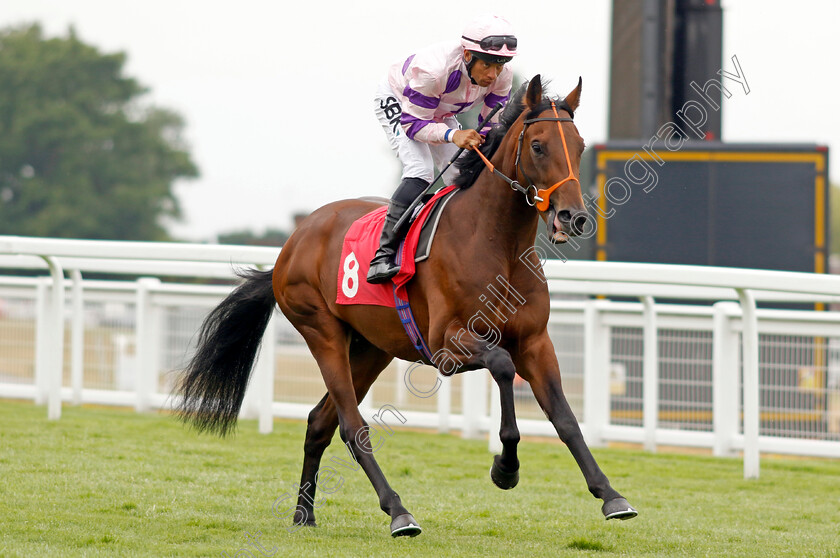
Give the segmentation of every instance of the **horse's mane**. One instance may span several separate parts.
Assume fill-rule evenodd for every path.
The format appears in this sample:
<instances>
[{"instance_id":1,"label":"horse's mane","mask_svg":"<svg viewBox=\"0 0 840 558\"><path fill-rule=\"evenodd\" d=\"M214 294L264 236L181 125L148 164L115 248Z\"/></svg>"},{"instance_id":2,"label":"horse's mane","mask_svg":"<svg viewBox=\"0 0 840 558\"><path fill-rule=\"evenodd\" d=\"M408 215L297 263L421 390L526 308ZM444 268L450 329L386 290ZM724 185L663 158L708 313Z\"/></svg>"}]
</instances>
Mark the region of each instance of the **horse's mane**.
<instances>
[{"instance_id":1,"label":"horse's mane","mask_svg":"<svg viewBox=\"0 0 840 558\"><path fill-rule=\"evenodd\" d=\"M529 82L525 81L520 87L502 111L499 120L499 125L494 126L487 134L485 140L480 149L488 160L492 157L510 128L526 108L523 101ZM475 151L471 150L456 161L455 165L460 170L453 183L463 190L472 186L485 166L484 162ZM549 97L543 97L540 103L528 112L525 118L534 118L551 106ZM543 80L541 85L546 88L547 82Z\"/></svg>"}]
</instances>

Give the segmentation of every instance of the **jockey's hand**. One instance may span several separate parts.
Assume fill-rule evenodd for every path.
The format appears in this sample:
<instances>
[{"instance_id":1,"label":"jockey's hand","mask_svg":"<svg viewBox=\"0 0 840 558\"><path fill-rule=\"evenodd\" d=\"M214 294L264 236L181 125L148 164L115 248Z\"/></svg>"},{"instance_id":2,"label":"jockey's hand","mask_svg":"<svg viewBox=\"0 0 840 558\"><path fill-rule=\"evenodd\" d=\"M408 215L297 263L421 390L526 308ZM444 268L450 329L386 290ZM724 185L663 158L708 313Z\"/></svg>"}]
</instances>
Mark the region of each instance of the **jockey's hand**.
<instances>
[{"instance_id":1,"label":"jockey's hand","mask_svg":"<svg viewBox=\"0 0 840 558\"><path fill-rule=\"evenodd\" d=\"M475 130L469 129L467 130L459 130L454 132L453 137L453 143L460 148L470 149L479 146L484 142L484 138Z\"/></svg>"}]
</instances>

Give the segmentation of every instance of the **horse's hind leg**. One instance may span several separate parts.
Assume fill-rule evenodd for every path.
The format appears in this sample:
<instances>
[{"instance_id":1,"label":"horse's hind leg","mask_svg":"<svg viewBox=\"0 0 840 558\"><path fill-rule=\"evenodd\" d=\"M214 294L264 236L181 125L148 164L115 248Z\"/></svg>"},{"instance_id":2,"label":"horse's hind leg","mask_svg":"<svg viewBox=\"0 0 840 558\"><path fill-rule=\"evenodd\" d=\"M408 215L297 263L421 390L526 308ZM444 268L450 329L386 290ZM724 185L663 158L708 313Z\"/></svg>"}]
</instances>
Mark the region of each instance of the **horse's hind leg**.
<instances>
[{"instance_id":1,"label":"horse's hind leg","mask_svg":"<svg viewBox=\"0 0 840 558\"><path fill-rule=\"evenodd\" d=\"M335 406L328 392L310 413L304 446L304 458L300 484L297 508L294 519L295 524L312 526L316 524L314 512L317 475L323 453L330 444L339 422ZM390 355L381 351L362 338L352 341L350 349L350 362L356 398L359 402L365 397L371 385L392 359Z\"/></svg>"},{"instance_id":2,"label":"horse's hind leg","mask_svg":"<svg viewBox=\"0 0 840 558\"><path fill-rule=\"evenodd\" d=\"M547 334L522 352L517 362L517 370L530 384L538 402L547 415L562 441L566 444L584 475L589 490L594 496L603 500L602 512L607 519L629 519L637 515L637 511L615 490L611 486L607 477L600 469L585 442L578 423L563 393L559 369L550 340Z\"/></svg>"},{"instance_id":3,"label":"horse's hind leg","mask_svg":"<svg viewBox=\"0 0 840 558\"><path fill-rule=\"evenodd\" d=\"M338 421L334 406L327 393L313 409L309 414L304 445L304 457L296 510L294 516L294 525L316 526L314 510L316 477L323 453L330 442L338 425Z\"/></svg>"},{"instance_id":4,"label":"horse's hind leg","mask_svg":"<svg viewBox=\"0 0 840 558\"><path fill-rule=\"evenodd\" d=\"M344 323L331 315L323 302L312 304L314 300L310 298L306 316L298 315L293 323L303 336L320 369L331 399L335 405L339 420L340 436L368 477L377 492L381 509L391 516L391 536L418 535L421 530L417 522L403 506L397 493L391 488L373 456L373 450L369 437L369 430L358 409L358 402L355 393L348 354L349 334Z\"/></svg>"}]
</instances>

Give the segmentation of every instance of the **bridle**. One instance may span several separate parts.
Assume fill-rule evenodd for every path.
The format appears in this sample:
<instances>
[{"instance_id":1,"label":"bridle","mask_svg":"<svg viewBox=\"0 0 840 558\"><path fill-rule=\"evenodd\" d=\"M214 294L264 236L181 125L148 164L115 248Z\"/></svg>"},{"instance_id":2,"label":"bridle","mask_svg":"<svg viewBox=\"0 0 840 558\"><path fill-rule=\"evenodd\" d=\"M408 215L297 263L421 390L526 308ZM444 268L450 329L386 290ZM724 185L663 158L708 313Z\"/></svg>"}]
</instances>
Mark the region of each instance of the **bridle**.
<instances>
[{"instance_id":1,"label":"bridle","mask_svg":"<svg viewBox=\"0 0 840 558\"><path fill-rule=\"evenodd\" d=\"M528 205L533 206L540 212L548 211L550 195L559 187L569 181L576 179L573 173L565 135L561 123L566 122L573 122L573 111L565 101L560 102L560 109L568 112L571 117L559 117L555 101L551 101L551 107L555 117L542 117L526 119L519 135L515 158L515 170L528 180L529 185L525 188L516 180L509 178L495 168L479 149L473 148L488 168L492 172L508 183L512 189L523 194ZM560 133L566 162L569 173L567 177L544 189L538 189L529 176L520 168L522 148L526 131L529 125L543 121L549 121L556 122Z\"/></svg>"}]
</instances>

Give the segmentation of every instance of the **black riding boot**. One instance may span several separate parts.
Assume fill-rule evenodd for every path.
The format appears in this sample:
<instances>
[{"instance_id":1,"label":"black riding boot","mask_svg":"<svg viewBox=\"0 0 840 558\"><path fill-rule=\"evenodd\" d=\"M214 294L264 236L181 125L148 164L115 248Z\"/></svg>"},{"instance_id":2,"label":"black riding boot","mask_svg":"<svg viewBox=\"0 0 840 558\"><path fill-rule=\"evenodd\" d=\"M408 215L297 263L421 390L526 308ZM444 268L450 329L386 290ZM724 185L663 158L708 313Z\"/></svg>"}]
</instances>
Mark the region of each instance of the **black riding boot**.
<instances>
[{"instance_id":1,"label":"black riding boot","mask_svg":"<svg viewBox=\"0 0 840 558\"><path fill-rule=\"evenodd\" d=\"M403 223L399 230L395 231L394 227L414 200L425 192L429 184L426 180L416 178L405 178L395 192L390 202L380 240L380 245L370 263L370 267L367 277L368 282L374 284L383 283L388 281L397 274L400 268L394 261L399 244L409 227L408 219Z\"/></svg>"}]
</instances>

